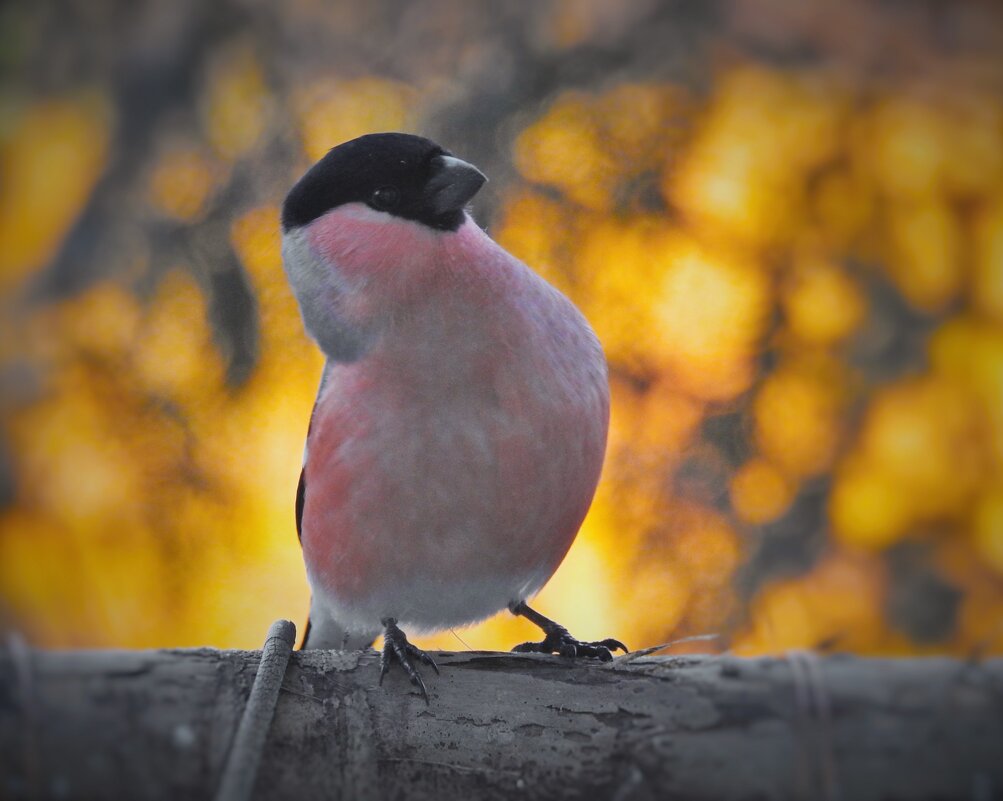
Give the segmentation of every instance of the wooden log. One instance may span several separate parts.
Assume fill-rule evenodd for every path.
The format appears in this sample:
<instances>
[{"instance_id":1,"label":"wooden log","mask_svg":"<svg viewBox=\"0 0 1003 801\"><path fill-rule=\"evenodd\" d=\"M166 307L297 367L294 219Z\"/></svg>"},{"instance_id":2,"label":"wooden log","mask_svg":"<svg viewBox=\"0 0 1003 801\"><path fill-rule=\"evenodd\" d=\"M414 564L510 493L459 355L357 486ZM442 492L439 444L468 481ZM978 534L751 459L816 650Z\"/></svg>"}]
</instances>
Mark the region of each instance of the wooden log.
<instances>
[{"instance_id":1,"label":"wooden log","mask_svg":"<svg viewBox=\"0 0 1003 801\"><path fill-rule=\"evenodd\" d=\"M794 653L778 658L627 656L605 665L542 656L483 652L437 653L441 676L424 670L432 704L426 705L396 668L379 688L377 653L294 652L287 668L255 786L254 798L432 799L589 798L632 799L1003 799L1003 659L974 663L944 658L876 659ZM212 650L29 652L0 649L0 798L210 799L215 794L260 658L260 652Z\"/></svg>"}]
</instances>

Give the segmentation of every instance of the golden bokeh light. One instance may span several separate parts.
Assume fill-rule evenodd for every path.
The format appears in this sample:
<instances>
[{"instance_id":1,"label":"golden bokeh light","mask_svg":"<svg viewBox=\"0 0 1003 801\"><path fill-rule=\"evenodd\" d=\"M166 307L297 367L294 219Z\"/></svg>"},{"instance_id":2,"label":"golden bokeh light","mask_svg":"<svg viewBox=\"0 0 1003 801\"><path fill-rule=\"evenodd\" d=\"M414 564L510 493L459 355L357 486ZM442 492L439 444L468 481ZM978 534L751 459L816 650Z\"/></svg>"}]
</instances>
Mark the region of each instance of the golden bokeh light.
<instances>
[{"instance_id":1,"label":"golden bokeh light","mask_svg":"<svg viewBox=\"0 0 1003 801\"><path fill-rule=\"evenodd\" d=\"M261 141L274 108L260 64L249 44L239 44L225 50L219 54L210 68L202 112L207 139L221 156L227 159L235 159L252 151Z\"/></svg>"},{"instance_id":2,"label":"golden bokeh light","mask_svg":"<svg viewBox=\"0 0 1003 801\"><path fill-rule=\"evenodd\" d=\"M99 177L107 158L109 142L110 108L100 95L96 92L78 96L44 101L22 108L0 136L0 243L0 292L10 292L18 281L50 259Z\"/></svg>"},{"instance_id":3,"label":"golden bokeh light","mask_svg":"<svg viewBox=\"0 0 1003 801\"><path fill-rule=\"evenodd\" d=\"M944 113L930 104L910 97L885 98L867 121L870 144L867 150L870 166L878 183L886 193L912 199L936 196L951 146L949 124Z\"/></svg>"},{"instance_id":4,"label":"golden bokeh light","mask_svg":"<svg viewBox=\"0 0 1003 801\"><path fill-rule=\"evenodd\" d=\"M573 267L580 283L572 292L607 349L610 357L637 370L645 370L652 358L651 340L657 335L657 311L652 301L652 294L664 282L669 263L666 252L665 226L655 219L643 218L626 221L613 218L604 219L590 216L576 245Z\"/></svg>"},{"instance_id":5,"label":"golden bokeh light","mask_svg":"<svg viewBox=\"0 0 1003 801\"><path fill-rule=\"evenodd\" d=\"M741 257L712 252L693 241L685 239L669 243L661 257L666 265L662 282L654 287L655 303L652 338L648 346L657 358L662 358L681 386L697 397L713 400L728 399L747 389L753 379L755 353L764 331L771 302L769 282L763 272Z\"/></svg>"},{"instance_id":6,"label":"golden bokeh light","mask_svg":"<svg viewBox=\"0 0 1003 801\"><path fill-rule=\"evenodd\" d=\"M975 246L971 295L973 305L981 312L999 322L1003 322L1003 193L1001 193L985 208L977 219L975 237Z\"/></svg>"},{"instance_id":7,"label":"golden bokeh light","mask_svg":"<svg viewBox=\"0 0 1003 801\"><path fill-rule=\"evenodd\" d=\"M877 550L886 548L905 536L909 517L908 501L890 477L881 473L871 465L861 461L849 460L838 470L830 501L830 513L834 535L843 543L854 548Z\"/></svg>"},{"instance_id":8,"label":"golden bokeh light","mask_svg":"<svg viewBox=\"0 0 1003 801\"><path fill-rule=\"evenodd\" d=\"M1003 575L1003 491L997 489L979 499L975 505L973 515L973 534L976 551L991 569Z\"/></svg>"},{"instance_id":9,"label":"golden bokeh light","mask_svg":"<svg viewBox=\"0 0 1003 801\"><path fill-rule=\"evenodd\" d=\"M735 642L734 652L744 655L798 648L827 646L867 653L881 653L889 639L880 618L870 612L882 603L882 577L880 568L860 557L834 553L803 577L776 581L763 589L753 601L750 612L754 625Z\"/></svg>"},{"instance_id":10,"label":"golden bokeh light","mask_svg":"<svg viewBox=\"0 0 1003 801\"><path fill-rule=\"evenodd\" d=\"M859 438L844 468L838 474L833 496L833 521L837 535L848 544L881 548L908 534L911 526L947 519L962 513L984 474L985 464L975 407L962 390L942 380L930 378L903 382L879 391L869 409Z\"/></svg>"},{"instance_id":11,"label":"golden bokeh light","mask_svg":"<svg viewBox=\"0 0 1003 801\"><path fill-rule=\"evenodd\" d=\"M979 442L990 468L982 478L997 480L1003 475L1003 328L986 320L964 316L959 316L942 325L930 339L929 350L932 367L941 380L961 390L977 410L977 419L983 427Z\"/></svg>"},{"instance_id":12,"label":"golden bokeh light","mask_svg":"<svg viewBox=\"0 0 1003 801\"><path fill-rule=\"evenodd\" d=\"M957 220L945 201L936 200L915 203L905 202L892 213L890 223L892 253L888 261L891 276L904 297L918 309L925 311L938 311L951 302L962 288L963 264L961 249L961 236Z\"/></svg>"},{"instance_id":13,"label":"golden bokeh light","mask_svg":"<svg viewBox=\"0 0 1003 801\"><path fill-rule=\"evenodd\" d=\"M509 197L504 204L504 217L492 233L495 239L509 251L528 264L532 264L545 278L566 293L573 293L572 276L563 268L572 253L574 235L572 222L567 210L561 203L537 192L523 191Z\"/></svg>"},{"instance_id":14,"label":"golden bokeh light","mask_svg":"<svg viewBox=\"0 0 1003 801\"><path fill-rule=\"evenodd\" d=\"M305 154L310 162L318 160L334 145L367 133L410 129L412 125L412 109L415 101L413 89L403 83L370 77L347 81L320 79L295 93L292 102L299 123Z\"/></svg>"},{"instance_id":15,"label":"golden bokeh light","mask_svg":"<svg viewBox=\"0 0 1003 801\"><path fill-rule=\"evenodd\" d=\"M160 397L182 401L198 397L208 387L218 386L223 380L223 363L213 344L204 295L189 272L177 269L162 278L144 317L142 330L137 333L134 363L135 369L143 384Z\"/></svg>"},{"instance_id":16,"label":"golden bokeh light","mask_svg":"<svg viewBox=\"0 0 1003 801\"><path fill-rule=\"evenodd\" d=\"M865 299L856 282L837 266L815 258L806 258L798 261L785 284L782 294L782 308L788 325L795 336L808 344L829 345L837 342L853 333L862 321L865 310Z\"/></svg>"},{"instance_id":17,"label":"golden bokeh light","mask_svg":"<svg viewBox=\"0 0 1003 801\"><path fill-rule=\"evenodd\" d=\"M762 453L790 476L812 476L824 471L834 458L841 433L841 385L843 378L838 369L827 363L804 362L781 367L766 378L756 392L752 406L755 424L755 439Z\"/></svg>"},{"instance_id":18,"label":"golden bokeh light","mask_svg":"<svg viewBox=\"0 0 1003 801\"><path fill-rule=\"evenodd\" d=\"M713 105L706 116L696 141L679 169L665 172L664 190L707 235L725 232L739 242L760 246L774 244L791 234L800 221L800 211L804 202L804 172L832 156L838 144L838 130L844 103L839 86L818 75L799 76L755 68L739 69L721 78Z\"/></svg>"},{"instance_id":19,"label":"golden bokeh light","mask_svg":"<svg viewBox=\"0 0 1003 801\"><path fill-rule=\"evenodd\" d=\"M218 182L218 178L214 173L214 165L206 155L195 148L175 148L164 154L157 162L150 177L149 192L150 203L160 213L179 220L194 221L204 208L213 188Z\"/></svg>"},{"instance_id":20,"label":"golden bokeh light","mask_svg":"<svg viewBox=\"0 0 1003 801\"><path fill-rule=\"evenodd\" d=\"M569 93L560 99L544 116L524 130L517 139L514 148L515 164L524 177L530 181L559 188L572 200L590 209L601 211L609 210L615 185L619 177L617 166L611 159L599 126L593 114L587 97L574 93Z\"/></svg>"},{"instance_id":21,"label":"golden bokeh light","mask_svg":"<svg viewBox=\"0 0 1003 801\"><path fill-rule=\"evenodd\" d=\"M755 458L748 461L737 470L731 480L730 487L732 505L740 519L751 524L762 524L776 519L787 509L793 497L793 488L788 478L779 470L769 462L760 458Z\"/></svg>"}]
</instances>

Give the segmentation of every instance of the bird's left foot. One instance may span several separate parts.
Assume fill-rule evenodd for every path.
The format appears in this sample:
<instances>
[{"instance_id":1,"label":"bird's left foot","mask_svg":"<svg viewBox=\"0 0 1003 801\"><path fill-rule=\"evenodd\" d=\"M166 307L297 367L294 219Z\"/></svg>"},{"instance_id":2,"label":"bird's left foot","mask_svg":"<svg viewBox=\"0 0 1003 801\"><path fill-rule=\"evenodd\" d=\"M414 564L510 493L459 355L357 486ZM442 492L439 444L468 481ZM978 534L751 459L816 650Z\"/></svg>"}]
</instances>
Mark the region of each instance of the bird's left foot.
<instances>
[{"instance_id":1,"label":"bird's left foot","mask_svg":"<svg viewBox=\"0 0 1003 801\"><path fill-rule=\"evenodd\" d=\"M578 657L595 658L605 662L613 659L612 652L618 649L628 653L628 648L621 642L612 638L590 642L580 641L572 637L566 628L545 617L529 607L525 603L519 602L508 607L513 614L525 617L543 630L545 637L541 642L526 642L512 648L513 652L554 653L567 657Z\"/></svg>"},{"instance_id":2,"label":"bird's left foot","mask_svg":"<svg viewBox=\"0 0 1003 801\"><path fill-rule=\"evenodd\" d=\"M379 683L381 686L385 676L388 672L393 661L398 662L408 675L411 682L419 691L426 704L430 704L426 688L420 674L411 660L415 659L428 665L438 674L439 670L435 662L427 653L413 645L408 641L405 634L397 625L397 620L393 618L387 618L381 621L384 628L384 644L381 654L381 662Z\"/></svg>"}]
</instances>

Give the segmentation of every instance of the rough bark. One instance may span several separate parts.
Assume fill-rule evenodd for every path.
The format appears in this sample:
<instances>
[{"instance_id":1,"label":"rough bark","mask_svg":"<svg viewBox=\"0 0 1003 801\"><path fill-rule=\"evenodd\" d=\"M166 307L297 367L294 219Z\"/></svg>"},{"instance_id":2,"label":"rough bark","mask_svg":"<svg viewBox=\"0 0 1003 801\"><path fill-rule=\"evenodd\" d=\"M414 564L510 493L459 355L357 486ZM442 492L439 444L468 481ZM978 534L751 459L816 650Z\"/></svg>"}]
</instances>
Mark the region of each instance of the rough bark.
<instances>
[{"instance_id":1,"label":"rough bark","mask_svg":"<svg viewBox=\"0 0 1003 801\"><path fill-rule=\"evenodd\" d=\"M568 798L779 799L990 799L1003 797L1003 659L974 663L945 659L884 660L796 653L783 658L665 657L620 658L607 665L573 663L557 657L478 652L436 654L442 676L424 670L431 698L427 708L397 669L379 687L376 653L294 652L288 667L255 786L255 798L436 799ZM0 653L0 797L175 799L213 797L260 659L260 652L196 650L17 653L14 649Z\"/></svg>"}]
</instances>

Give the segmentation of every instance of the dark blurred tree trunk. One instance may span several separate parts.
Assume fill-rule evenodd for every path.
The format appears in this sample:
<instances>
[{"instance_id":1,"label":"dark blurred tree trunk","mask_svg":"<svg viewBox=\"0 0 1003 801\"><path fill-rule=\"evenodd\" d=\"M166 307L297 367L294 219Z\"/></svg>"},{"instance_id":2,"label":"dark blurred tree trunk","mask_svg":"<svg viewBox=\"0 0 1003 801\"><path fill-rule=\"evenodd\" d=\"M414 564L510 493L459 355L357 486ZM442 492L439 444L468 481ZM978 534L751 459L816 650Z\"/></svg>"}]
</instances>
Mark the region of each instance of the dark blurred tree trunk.
<instances>
[{"instance_id":1,"label":"dark blurred tree trunk","mask_svg":"<svg viewBox=\"0 0 1003 801\"><path fill-rule=\"evenodd\" d=\"M378 688L376 654L293 653L256 782L255 798L453 798L918 799L1003 798L1003 659L976 664L946 659L880 660L792 653L785 658L647 657L605 665L572 664L556 657L475 652L438 655L442 676L426 675L432 702L427 708L397 670ZM203 650L27 653L14 650L0 655L0 793L4 798L212 798L261 653Z\"/></svg>"}]
</instances>

